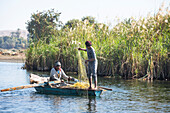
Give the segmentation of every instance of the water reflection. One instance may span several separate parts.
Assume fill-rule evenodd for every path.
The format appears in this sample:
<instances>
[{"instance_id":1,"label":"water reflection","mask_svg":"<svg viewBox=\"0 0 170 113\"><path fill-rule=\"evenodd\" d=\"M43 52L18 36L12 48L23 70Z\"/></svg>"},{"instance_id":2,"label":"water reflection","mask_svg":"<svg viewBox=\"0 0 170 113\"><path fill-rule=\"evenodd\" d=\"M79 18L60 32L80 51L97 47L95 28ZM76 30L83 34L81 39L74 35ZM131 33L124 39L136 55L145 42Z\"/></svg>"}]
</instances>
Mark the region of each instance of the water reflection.
<instances>
[{"instance_id":1,"label":"water reflection","mask_svg":"<svg viewBox=\"0 0 170 113\"><path fill-rule=\"evenodd\" d=\"M88 106L87 110L90 112L93 112L91 111L96 112L96 97L88 97L88 101L89 101L87 105Z\"/></svg>"}]
</instances>

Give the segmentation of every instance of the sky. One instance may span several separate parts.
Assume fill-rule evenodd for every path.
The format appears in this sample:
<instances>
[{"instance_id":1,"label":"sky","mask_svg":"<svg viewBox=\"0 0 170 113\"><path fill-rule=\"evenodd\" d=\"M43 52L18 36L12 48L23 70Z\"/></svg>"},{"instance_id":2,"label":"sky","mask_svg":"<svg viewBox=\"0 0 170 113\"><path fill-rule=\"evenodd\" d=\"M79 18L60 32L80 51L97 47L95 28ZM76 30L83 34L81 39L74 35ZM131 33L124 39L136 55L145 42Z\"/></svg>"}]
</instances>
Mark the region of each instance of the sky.
<instances>
[{"instance_id":1,"label":"sky","mask_svg":"<svg viewBox=\"0 0 170 113\"><path fill-rule=\"evenodd\" d=\"M95 20L99 23L111 24L112 25L116 24L118 18L121 20L132 17L137 18L142 17L146 17L148 13L154 14L158 12L159 8L164 1L165 7L166 7L170 6L170 0L0 0L0 30L15 30L19 29L26 30L26 22L30 20L31 14L35 13L38 11L44 11L52 9L55 9L56 12L61 12L60 19L63 23L65 23L70 20L73 19L81 19L86 16L90 16L95 17Z\"/></svg>"}]
</instances>

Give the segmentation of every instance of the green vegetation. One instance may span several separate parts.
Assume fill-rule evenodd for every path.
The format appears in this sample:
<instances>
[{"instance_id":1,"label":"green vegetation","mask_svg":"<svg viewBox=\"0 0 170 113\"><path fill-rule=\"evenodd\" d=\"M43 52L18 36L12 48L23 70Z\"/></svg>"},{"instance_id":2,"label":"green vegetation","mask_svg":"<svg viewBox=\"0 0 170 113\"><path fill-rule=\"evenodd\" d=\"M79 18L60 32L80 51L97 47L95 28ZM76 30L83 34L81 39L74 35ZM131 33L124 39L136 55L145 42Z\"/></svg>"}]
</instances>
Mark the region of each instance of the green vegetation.
<instances>
[{"instance_id":1,"label":"green vegetation","mask_svg":"<svg viewBox=\"0 0 170 113\"><path fill-rule=\"evenodd\" d=\"M28 69L48 70L52 67L55 60L58 60L62 62L62 67L67 71L77 71L78 58L77 57L77 47L80 46L85 48L85 41L88 40L92 41L92 45L95 49L98 60L98 75L109 75L111 76L120 75L124 78L140 78L152 80L153 79L169 79L170 77L169 67L170 63L170 59L168 55L170 50L170 26L170 14L168 8L163 15L162 9L154 16L149 16L146 18L141 18L138 20L131 18L119 23L111 29L106 25L101 23L96 23L94 18L89 18L95 21L90 22L88 17L84 17L81 21L73 20L75 21L68 21L64 27L60 29L56 26L56 29L52 29L51 26L53 25L46 25L46 24L41 27L45 29L51 28L52 32L50 30L48 36L42 35L36 40L30 40L30 44L27 50L26 59L26 64ZM39 15L45 19L42 20L46 20L46 16L45 18L44 15L54 15L54 11L50 12L38 12L37 14L33 14L31 18L35 17L33 16ZM32 36L39 36L36 34L43 34L43 31L39 32L32 30L35 32L31 32ZM83 58L87 60L87 56L85 52L81 52ZM37 24L34 24L35 29L39 27ZM28 30L34 27L30 27L28 23ZM55 17L58 23L58 16ZM40 22L40 18L35 21ZM30 22L33 22L32 18ZM48 34L48 32L45 33Z\"/></svg>"},{"instance_id":2,"label":"green vegetation","mask_svg":"<svg viewBox=\"0 0 170 113\"><path fill-rule=\"evenodd\" d=\"M31 20L27 22L27 29L30 35L30 37L32 40L32 41L36 43L37 42L40 40L46 41L46 43L49 43L49 38L50 40L51 36L57 36L57 28L61 26L61 21L59 21L59 17L61 13L58 13L54 12L54 9L50 10L46 11L48 12L39 12L32 14L31 19Z\"/></svg>"},{"instance_id":3,"label":"green vegetation","mask_svg":"<svg viewBox=\"0 0 170 113\"><path fill-rule=\"evenodd\" d=\"M19 29L15 32L11 32L11 36L4 36L0 37L0 48L7 49L15 48L18 49L25 49L26 47L27 41L22 37L20 37L20 29Z\"/></svg>"}]
</instances>

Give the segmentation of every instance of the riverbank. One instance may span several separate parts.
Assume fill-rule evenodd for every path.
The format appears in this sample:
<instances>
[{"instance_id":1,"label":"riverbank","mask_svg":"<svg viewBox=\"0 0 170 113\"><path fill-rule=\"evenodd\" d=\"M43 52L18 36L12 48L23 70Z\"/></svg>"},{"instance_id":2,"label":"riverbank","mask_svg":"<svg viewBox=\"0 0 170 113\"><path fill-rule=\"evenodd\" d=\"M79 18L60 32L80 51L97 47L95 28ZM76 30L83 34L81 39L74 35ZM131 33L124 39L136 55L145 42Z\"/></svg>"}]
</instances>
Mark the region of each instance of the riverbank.
<instances>
[{"instance_id":1,"label":"riverbank","mask_svg":"<svg viewBox=\"0 0 170 113\"><path fill-rule=\"evenodd\" d=\"M26 54L20 54L16 56L12 56L0 55L0 62L6 62L19 63L24 63L26 58L25 55Z\"/></svg>"}]
</instances>

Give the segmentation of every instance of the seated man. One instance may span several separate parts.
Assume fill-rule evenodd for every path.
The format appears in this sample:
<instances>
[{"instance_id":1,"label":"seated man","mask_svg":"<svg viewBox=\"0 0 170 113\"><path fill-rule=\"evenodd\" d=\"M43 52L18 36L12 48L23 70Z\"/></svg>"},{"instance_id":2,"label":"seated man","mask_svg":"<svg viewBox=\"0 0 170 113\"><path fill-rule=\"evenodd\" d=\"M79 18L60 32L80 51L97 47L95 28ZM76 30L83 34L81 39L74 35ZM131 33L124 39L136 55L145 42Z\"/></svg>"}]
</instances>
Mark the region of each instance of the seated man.
<instances>
[{"instance_id":1,"label":"seated man","mask_svg":"<svg viewBox=\"0 0 170 113\"><path fill-rule=\"evenodd\" d=\"M51 69L50 76L50 81L61 81L61 77L62 78L68 81L72 80L73 81L78 82L78 80L72 77L66 75L62 68L61 67L61 63L59 62L55 62L54 66L55 67Z\"/></svg>"}]
</instances>

